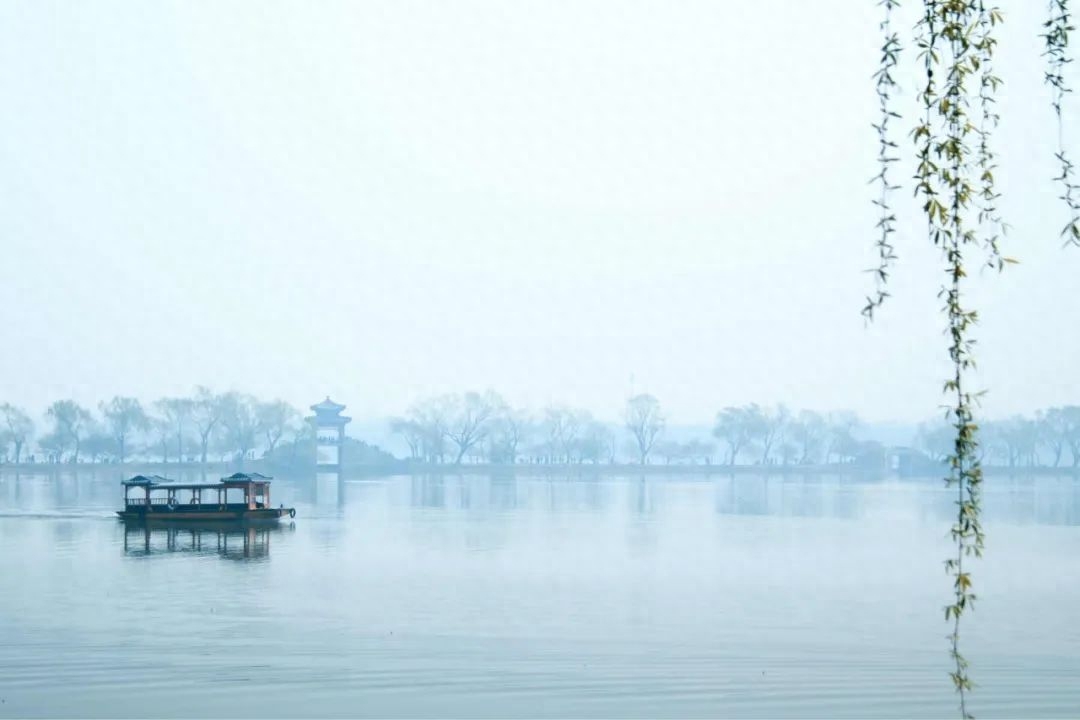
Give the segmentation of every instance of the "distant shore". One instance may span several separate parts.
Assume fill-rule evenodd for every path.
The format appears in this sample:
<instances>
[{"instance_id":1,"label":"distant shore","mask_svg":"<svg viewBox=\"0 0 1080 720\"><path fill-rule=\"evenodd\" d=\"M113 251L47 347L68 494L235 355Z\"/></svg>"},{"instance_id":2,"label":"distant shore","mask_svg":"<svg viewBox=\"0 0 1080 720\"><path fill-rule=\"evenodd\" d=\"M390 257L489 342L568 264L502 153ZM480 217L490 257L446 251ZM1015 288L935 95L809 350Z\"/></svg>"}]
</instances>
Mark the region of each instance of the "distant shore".
<instances>
[{"instance_id":1,"label":"distant shore","mask_svg":"<svg viewBox=\"0 0 1080 720\"><path fill-rule=\"evenodd\" d=\"M687 476L766 475L821 475L875 477L925 477L946 474L946 467L916 467L905 471L851 464L817 464L737 465L714 464L558 463L528 463L506 464L481 463L443 464L399 461L385 464L346 464L339 472L345 478L397 475L504 475L613 476L674 475ZM249 460L242 464L231 461L170 463L154 462L100 463L0 463L0 473L55 474L77 471L90 473L115 472L162 475L185 474L227 475L239 470L260 472L265 474L312 475L327 471L310 464L272 464L262 460ZM982 467L989 476L1080 476L1080 467L1025 466L1019 467L989 465Z\"/></svg>"}]
</instances>

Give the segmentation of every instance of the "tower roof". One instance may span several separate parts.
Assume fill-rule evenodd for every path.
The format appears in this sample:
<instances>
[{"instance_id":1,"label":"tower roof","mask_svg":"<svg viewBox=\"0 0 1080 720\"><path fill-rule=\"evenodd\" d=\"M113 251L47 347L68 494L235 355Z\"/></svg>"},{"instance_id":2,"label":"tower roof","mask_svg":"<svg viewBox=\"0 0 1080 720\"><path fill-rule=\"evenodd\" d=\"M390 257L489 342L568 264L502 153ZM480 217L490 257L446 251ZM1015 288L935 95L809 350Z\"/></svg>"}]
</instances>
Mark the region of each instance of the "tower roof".
<instances>
[{"instance_id":1,"label":"tower roof","mask_svg":"<svg viewBox=\"0 0 1080 720\"><path fill-rule=\"evenodd\" d=\"M328 395L325 400L319 403L309 406L311 410L317 413L340 413L347 406L333 402Z\"/></svg>"}]
</instances>

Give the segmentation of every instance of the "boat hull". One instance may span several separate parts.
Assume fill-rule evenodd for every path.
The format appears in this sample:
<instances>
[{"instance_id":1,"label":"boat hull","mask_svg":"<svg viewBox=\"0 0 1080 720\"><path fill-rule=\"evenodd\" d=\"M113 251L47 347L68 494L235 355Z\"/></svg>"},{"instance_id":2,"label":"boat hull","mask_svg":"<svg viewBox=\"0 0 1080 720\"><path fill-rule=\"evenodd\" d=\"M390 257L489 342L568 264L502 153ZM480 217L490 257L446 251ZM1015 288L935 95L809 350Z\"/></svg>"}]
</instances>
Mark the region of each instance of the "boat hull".
<instances>
[{"instance_id":1,"label":"boat hull","mask_svg":"<svg viewBox=\"0 0 1080 720\"><path fill-rule=\"evenodd\" d=\"M148 511L144 508L131 508L117 512L118 517L127 522L153 523L186 522L221 522L225 523L248 522L275 522L284 517L295 517L294 508L266 508L250 509L246 508L228 509L221 509L217 506L210 508L198 508L177 506L172 509L164 507Z\"/></svg>"}]
</instances>

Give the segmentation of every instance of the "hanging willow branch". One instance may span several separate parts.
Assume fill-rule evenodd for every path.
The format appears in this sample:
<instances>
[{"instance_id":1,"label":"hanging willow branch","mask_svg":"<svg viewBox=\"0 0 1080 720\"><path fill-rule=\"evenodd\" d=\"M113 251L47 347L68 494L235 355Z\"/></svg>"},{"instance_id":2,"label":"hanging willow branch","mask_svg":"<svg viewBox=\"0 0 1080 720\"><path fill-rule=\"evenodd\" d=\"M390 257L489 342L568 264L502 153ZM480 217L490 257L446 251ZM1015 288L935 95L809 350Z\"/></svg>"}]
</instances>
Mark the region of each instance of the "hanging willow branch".
<instances>
[{"instance_id":1,"label":"hanging willow branch","mask_svg":"<svg viewBox=\"0 0 1080 720\"><path fill-rule=\"evenodd\" d=\"M899 188L889 180L889 167L899 159L895 155L897 144L890 135L890 122L901 117L892 108L891 101L897 85L893 75L898 63L901 46L897 33L892 28L892 12L899 4L898 0L883 0L878 4L884 8L884 17L879 26L883 36L880 64L874 76L879 105L880 121L873 126L878 136L878 162L881 170L872 181L879 184L880 192L879 197L873 201L879 210L877 249L878 253L878 267L872 271L875 275L875 293L868 297L862 312L867 319L873 319L874 311L882 305L888 296L886 285L890 269L896 258L891 236L895 233L896 216L890 204L891 193Z\"/></svg>"},{"instance_id":2,"label":"hanging willow branch","mask_svg":"<svg viewBox=\"0 0 1080 720\"><path fill-rule=\"evenodd\" d=\"M1008 229L996 205L1000 197L995 185L996 155L991 141L999 120L995 99L1002 80L993 71L997 27L1003 19L1000 10L982 0L922 0L923 15L915 26L915 41L926 76L917 94L924 115L911 132L917 160L913 187L926 217L928 238L942 251L947 276L939 292L947 322L948 353L953 369L944 383L947 417L955 432L953 450L948 459L947 485L956 491L956 515L950 531L956 552L944 563L953 585L953 599L943 610L952 630L948 637L953 670L949 673L959 697L961 715L968 719L968 695L973 686L960 642L961 619L976 601L970 570L964 562L982 555L985 538L981 523L981 489L983 476L975 411L981 394L968 389L969 374L975 367L973 331L979 316L967 303L965 283L973 252L980 251L980 263L999 270L1016 261L1004 256L999 243ZM899 117L890 105L896 86L893 78L902 46L892 28L892 16L900 0L880 0L885 14L879 26L883 37L880 65L875 77L880 114L877 130L880 197L873 202L879 208L877 288L862 311L870 320L888 296L885 288L895 256L891 237L896 223L888 198L895 188L887 176L895 146L889 136L889 120ZM1066 81L1069 33L1074 31L1068 0L1049 0L1050 16L1044 24L1048 68L1045 78L1054 91L1052 105L1058 124L1059 185L1071 218L1061 233L1068 243L1080 245L1080 191L1074 166L1066 154L1063 103L1071 89Z\"/></svg>"},{"instance_id":3,"label":"hanging willow branch","mask_svg":"<svg viewBox=\"0 0 1080 720\"><path fill-rule=\"evenodd\" d=\"M1058 138L1056 157L1060 168L1060 175L1053 179L1061 185L1062 191L1061 200L1066 204L1070 219L1060 233L1067 243L1080 245L1080 187L1075 178L1075 168L1066 151L1063 115L1065 96L1072 91L1065 78L1066 67L1072 61L1068 53L1069 33L1075 30L1069 8L1068 0L1049 0L1049 19L1043 24L1046 31L1042 36L1045 40L1046 47L1044 55L1049 59L1044 81L1052 88L1052 107L1056 115Z\"/></svg>"}]
</instances>

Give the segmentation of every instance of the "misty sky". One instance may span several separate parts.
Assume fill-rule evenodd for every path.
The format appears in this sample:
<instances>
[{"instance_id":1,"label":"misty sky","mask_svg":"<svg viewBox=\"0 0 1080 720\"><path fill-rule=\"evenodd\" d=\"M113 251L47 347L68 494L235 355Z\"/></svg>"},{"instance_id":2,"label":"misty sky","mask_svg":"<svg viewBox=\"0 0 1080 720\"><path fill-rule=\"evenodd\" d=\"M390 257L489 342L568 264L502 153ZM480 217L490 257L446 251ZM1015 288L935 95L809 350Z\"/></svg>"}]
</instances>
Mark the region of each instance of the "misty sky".
<instances>
[{"instance_id":1,"label":"misty sky","mask_svg":"<svg viewBox=\"0 0 1080 720\"><path fill-rule=\"evenodd\" d=\"M939 257L921 234L909 184L896 197L905 214L892 301L869 329L858 314L873 262L874 97L871 77L878 57L877 8L864 0L746 2L446 2L31 2L0 3L0 179L0 398L40 410L53 399L70 395L88 404L118 392L150 399L201 383L309 404L330 393L360 418L396 414L422 394L491 386L519 404L570 403L613 419L630 390L654 392L677 422L707 422L721 406L754 401L824 409L850 408L871 419L919 420L936 413L946 360L937 297ZM1080 249L1061 249L1058 233L1066 218L1052 183L1055 134L1038 41L1043 3L1006 0L999 66L1003 78L1000 184L1018 268L981 280L980 384L992 388L985 409L995 416L1080 400L1076 379L1080 301L1071 288L1080 266ZM1080 156L1080 112L1073 110L1073 154ZM901 75L912 103L915 71Z\"/></svg>"}]
</instances>

